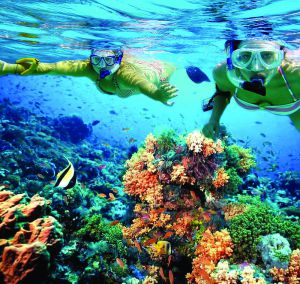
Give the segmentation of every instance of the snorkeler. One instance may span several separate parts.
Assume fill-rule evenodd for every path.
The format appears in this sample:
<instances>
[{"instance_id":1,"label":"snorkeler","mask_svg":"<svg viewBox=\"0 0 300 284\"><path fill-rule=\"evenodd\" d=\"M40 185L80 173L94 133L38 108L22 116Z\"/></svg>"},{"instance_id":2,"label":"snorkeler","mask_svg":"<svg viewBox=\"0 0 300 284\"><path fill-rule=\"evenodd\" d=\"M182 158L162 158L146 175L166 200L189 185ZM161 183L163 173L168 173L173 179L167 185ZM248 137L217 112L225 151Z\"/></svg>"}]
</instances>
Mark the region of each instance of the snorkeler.
<instances>
[{"instance_id":1,"label":"snorkeler","mask_svg":"<svg viewBox=\"0 0 300 284\"><path fill-rule=\"evenodd\" d=\"M204 111L212 109L212 113L208 123L203 128L203 133L208 137L214 137L218 134L220 119L232 96L240 107L250 110L265 110L278 115L288 115L296 129L300 131L300 63L285 46L277 42L251 39L252 40L228 40L225 44L225 49L227 56L227 62L223 62L217 65L213 72L213 76L216 83L216 92L203 107Z\"/></svg>"},{"instance_id":2,"label":"snorkeler","mask_svg":"<svg viewBox=\"0 0 300 284\"><path fill-rule=\"evenodd\" d=\"M85 60L70 60L53 63L43 63L35 58L23 58L16 61L16 64L10 64L0 60L0 76L9 74L30 75L55 75L80 76L87 77L96 83L97 87L104 93L112 95L115 94L123 98L136 94L142 93L153 99L161 102L169 106L174 105L169 100L177 96L177 91L176 87L170 84L168 80L176 68L169 63L161 61L146 61L138 59L125 53L121 50L92 50L90 58Z\"/></svg>"}]
</instances>

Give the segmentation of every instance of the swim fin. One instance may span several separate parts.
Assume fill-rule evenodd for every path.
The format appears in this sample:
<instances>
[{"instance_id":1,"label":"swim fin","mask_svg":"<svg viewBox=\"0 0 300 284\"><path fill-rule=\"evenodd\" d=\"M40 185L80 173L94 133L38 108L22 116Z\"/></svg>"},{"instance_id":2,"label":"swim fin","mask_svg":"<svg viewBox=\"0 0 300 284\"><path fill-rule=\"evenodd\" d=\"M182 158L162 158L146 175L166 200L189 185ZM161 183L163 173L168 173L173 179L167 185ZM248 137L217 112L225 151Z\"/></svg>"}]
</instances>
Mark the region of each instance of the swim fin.
<instances>
[{"instance_id":1,"label":"swim fin","mask_svg":"<svg viewBox=\"0 0 300 284\"><path fill-rule=\"evenodd\" d=\"M210 82L210 80L206 74L201 70L198 67L194 66L190 66L186 67L186 72L189 77L193 82L198 84L203 82L205 81Z\"/></svg>"}]
</instances>

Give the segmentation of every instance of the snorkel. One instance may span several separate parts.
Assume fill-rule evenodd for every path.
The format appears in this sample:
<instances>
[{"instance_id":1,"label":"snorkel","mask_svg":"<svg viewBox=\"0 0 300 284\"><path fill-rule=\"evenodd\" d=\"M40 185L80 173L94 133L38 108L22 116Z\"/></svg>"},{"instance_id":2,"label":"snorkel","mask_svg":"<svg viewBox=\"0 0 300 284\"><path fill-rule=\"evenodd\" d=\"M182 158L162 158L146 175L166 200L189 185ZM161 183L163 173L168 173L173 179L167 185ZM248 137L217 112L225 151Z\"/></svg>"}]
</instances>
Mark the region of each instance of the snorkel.
<instances>
[{"instance_id":1,"label":"snorkel","mask_svg":"<svg viewBox=\"0 0 300 284\"><path fill-rule=\"evenodd\" d=\"M120 67L123 56L123 51L120 49L116 50L92 50L92 54L90 56L90 61L94 69L99 75L99 79L103 79L110 75L115 73L119 68Z\"/></svg>"},{"instance_id":2,"label":"snorkel","mask_svg":"<svg viewBox=\"0 0 300 284\"><path fill-rule=\"evenodd\" d=\"M284 56L282 51L284 47L279 45L280 49L274 47L270 52L274 52L278 57L273 65L269 65L262 60L261 54L265 51L261 51L249 48L244 48L238 49L241 42L241 40L228 40L225 44L225 48L227 56L227 75L232 84L237 87L264 96L266 95L266 86L270 81L276 73L278 67L279 67ZM247 63L241 62L239 66L235 60L243 60L242 56L238 57L236 54L240 50L245 50L245 54L251 59L245 61ZM246 80L242 73L247 70L255 74L248 79L250 80ZM249 65L253 63L255 61L254 68L249 70ZM266 53L269 52L267 49Z\"/></svg>"}]
</instances>

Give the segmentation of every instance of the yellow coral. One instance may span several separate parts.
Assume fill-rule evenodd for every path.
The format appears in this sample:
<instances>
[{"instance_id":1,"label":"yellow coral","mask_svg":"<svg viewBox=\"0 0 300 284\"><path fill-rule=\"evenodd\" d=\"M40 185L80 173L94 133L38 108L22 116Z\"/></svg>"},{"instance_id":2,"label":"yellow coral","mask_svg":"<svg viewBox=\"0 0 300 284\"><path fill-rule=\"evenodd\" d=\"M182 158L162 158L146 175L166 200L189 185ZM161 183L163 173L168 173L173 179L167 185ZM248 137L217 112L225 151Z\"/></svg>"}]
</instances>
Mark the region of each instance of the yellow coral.
<instances>
[{"instance_id":1,"label":"yellow coral","mask_svg":"<svg viewBox=\"0 0 300 284\"><path fill-rule=\"evenodd\" d=\"M149 135L148 134L145 140L145 147L147 151L153 153L157 145L157 140L151 132Z\"/></svg>"},{"instance_id":2,"label":"yellow coral","mask_svg":"<svg viewBox=\"0 0 300 284\"><path fill-rule=\"evenodd\" d=\"M232 203L223 207L223 209L225 216L225 220L227 221L239 215L244 213L248 208L248 206L244 204L240 204Z\"/></svg>"}]
</instances>

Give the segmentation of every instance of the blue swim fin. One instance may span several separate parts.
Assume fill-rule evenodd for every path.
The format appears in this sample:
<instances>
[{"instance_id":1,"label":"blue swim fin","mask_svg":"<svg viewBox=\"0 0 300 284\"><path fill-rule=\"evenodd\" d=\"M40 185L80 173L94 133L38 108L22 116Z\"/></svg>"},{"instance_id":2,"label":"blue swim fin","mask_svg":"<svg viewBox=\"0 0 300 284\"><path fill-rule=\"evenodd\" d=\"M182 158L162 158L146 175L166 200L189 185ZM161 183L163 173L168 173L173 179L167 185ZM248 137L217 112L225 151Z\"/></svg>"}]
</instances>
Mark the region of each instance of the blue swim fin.
<instances>
[{"instance_id":1,"label":"blue swim fin","mask_svg":"<svg viewBox=\"0 0 300 284\"><path fill-rule=\"evenodd\" d=\"M187 69L186 70L187 74L189 77L193 82L198 84L203 82L205 81L210 82L210 80L206 74L197 67L195 66L189 66L185 68Z\"/></svg>"}]
</instances>

